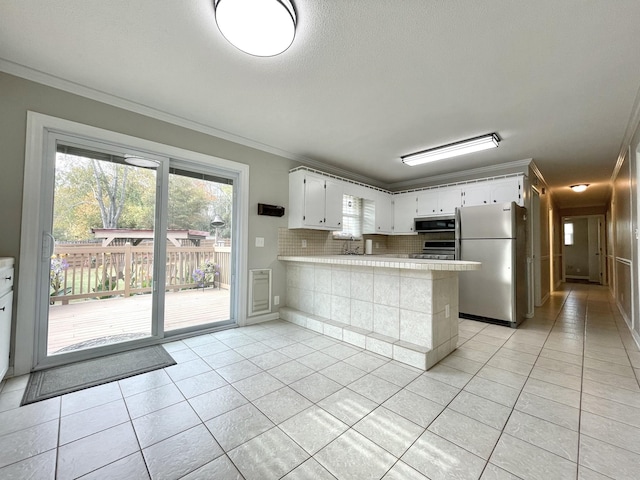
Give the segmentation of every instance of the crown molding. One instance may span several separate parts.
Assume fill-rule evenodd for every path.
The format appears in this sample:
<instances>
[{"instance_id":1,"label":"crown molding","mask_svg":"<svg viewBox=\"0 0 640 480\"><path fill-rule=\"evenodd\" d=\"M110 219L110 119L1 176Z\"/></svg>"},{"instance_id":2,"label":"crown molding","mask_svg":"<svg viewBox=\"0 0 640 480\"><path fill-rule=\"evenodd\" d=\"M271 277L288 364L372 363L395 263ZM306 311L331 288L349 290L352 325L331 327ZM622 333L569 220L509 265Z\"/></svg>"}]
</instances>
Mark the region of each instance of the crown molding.
<instances>
[{"instance_id":1,"label":"crown molding","mask_svg":"<svg viewBox=\"0 0 640 480\"><path fill-rule=\"evenodd\" d=\"M437 185L457 182L460 178L467 177L487 177L504 174L505 170L513 170L512 174L517 170L522 170L527 167L532 163L532 158L520 160L482 167L426 177L388 184L386 186L387 189L392 190L410 189L419 185ZM528 174L528 172L523 173Z\"/></svg>"},{"instance_id":2,"label":"crown molding","mask_svg":"<svg viewBox=\"0 0 640 480\"><path fill-rule=\"evenodd\" d=\"M74 82L4 59L0 58L0 71L12 75L50 87L139 114L158 120L225 140L247 147L285 158L316 169L323 170L336 175L351 178L357 181L382 187L384 183L366 176L355 173L320 161L259 142L204 124L197 122L163 111Z\"/></svg>"},{"instance_id":3,"label":"crown molding","mask_svg":"<svg viewBox=\"0 0 640 480\"><path fill-rule=\"evenodd\" d=\"M620 169L626 158L628 158L630 151L631 143L636 132L640 127L640 88L639 88L635 98L625 132L621 142L617 161L611 176L611 183L614 183L619 173Z\"/></svg>"}]
</instances>

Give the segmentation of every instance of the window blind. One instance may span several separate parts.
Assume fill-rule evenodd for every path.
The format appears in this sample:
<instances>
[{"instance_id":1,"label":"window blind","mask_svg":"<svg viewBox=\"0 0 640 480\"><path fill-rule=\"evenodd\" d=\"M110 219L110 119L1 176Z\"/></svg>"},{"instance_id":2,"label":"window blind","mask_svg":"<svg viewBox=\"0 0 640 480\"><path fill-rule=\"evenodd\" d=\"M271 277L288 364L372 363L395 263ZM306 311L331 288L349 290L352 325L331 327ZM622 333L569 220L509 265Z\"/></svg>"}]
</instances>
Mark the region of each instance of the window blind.
<instances>
[{"instance_id":1,"label":"window blind","mask_svg":"<svg viewBox=\"0 0 640 480\"><path fill-rule=\"evenodd\" d=\"M334 238L349 238L360 239L362 236L362 199L351 195L343 195L343 203L342 207L343 215L342 230L333 232Z\"/></svg>"}]
</instances>

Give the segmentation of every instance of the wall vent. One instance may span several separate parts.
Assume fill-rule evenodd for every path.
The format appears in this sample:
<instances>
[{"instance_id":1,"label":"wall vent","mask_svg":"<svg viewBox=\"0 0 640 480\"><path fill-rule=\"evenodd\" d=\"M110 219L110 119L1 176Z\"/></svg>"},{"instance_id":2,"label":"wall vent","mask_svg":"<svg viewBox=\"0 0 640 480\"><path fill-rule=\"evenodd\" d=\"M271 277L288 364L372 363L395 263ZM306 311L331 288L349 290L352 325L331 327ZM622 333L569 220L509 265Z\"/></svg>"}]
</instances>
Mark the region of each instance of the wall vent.
<instances>
[{"instance_id":1,"label":"wall vent","mask_svg":"<svg viewBox=\"0 0 640 480\"><path fill-rule=\"evenodd\" d=\"M271 279L272 269L253 269L249 271L250 275L249 282L249 316L270 313L271 311L271 295L272 283Z\"/></svg>"}]
</instances>

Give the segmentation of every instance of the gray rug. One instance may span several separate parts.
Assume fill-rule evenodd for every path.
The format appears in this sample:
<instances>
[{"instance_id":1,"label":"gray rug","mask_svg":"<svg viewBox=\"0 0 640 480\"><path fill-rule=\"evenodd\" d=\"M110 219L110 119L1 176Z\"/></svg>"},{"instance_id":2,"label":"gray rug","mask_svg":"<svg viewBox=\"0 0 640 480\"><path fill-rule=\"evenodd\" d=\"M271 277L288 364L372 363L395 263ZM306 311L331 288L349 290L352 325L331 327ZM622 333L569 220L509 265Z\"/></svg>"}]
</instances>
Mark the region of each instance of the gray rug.
<instances>
[{"instance_id":1,"label":"gray rug","mask_svg":"<svg viewBox=\"0 0 640 480\"><path fill-rule=\"evenodd\" d=\"M166 352L162 346L157 345L70 364L34 372L31 375L23 397L21 405L28 404L136 375L144 373L176 364L175 360Z\"/></svg>"}]
</instances>

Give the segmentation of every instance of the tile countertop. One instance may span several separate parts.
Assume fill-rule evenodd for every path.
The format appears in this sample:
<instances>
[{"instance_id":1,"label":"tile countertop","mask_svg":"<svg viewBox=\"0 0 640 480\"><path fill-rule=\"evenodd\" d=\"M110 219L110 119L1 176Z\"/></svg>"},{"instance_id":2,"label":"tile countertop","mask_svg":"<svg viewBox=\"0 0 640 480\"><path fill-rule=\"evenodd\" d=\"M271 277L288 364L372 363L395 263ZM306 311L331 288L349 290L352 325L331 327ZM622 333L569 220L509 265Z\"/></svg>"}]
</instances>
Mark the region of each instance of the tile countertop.
<instances>
[{"instance_id":1,"label":"tile countertop","mask_svg":"<svg viewBox=\"0 0 640 480\"><path fill-rule=\"evenodd\" d=\"M294 262L327 264L338 265L365 266L384 268L395 268L421 270L459 271L478 270L482 267L480 262L467 261L447 260L415 259L406 256L378 255L318 255L316 256L278 256L278 260Z\"/></svg>"}]
</instances>

